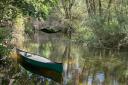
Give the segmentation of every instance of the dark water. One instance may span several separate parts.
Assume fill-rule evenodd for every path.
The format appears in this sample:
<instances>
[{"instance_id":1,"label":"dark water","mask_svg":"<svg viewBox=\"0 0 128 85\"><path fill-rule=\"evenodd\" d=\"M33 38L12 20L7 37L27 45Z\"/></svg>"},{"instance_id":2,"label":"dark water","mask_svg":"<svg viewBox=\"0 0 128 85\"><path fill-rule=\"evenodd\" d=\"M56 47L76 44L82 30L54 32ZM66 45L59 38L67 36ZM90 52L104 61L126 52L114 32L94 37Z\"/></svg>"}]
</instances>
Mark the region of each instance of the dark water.
<instances>
[{"instance_id":1,"label":"dark water","mask_svg":"<svg viewBox=\"0 0 128 85\"><path fill-rule=\"evenodd\" d=\"M89 49L86 44L86 43L77 42L77 40L71 40L59 34L55 35L55 34L48 35L50 34L35 34L32 40L27 37L26 38L24 46L29 52L32 52L48 58L53 61L60 62L62 62L64 66L64 70L63 74L64 76L64 80L62 85L128 85L128 52L123 52L109 51L105 49L95 49L93 48ZM0 85L61 85L56 82L47 78L34 74L31 73L23 68L16 62L10 59L6 59L3 64L0 65Z\"/></svg>"}]
</instances>

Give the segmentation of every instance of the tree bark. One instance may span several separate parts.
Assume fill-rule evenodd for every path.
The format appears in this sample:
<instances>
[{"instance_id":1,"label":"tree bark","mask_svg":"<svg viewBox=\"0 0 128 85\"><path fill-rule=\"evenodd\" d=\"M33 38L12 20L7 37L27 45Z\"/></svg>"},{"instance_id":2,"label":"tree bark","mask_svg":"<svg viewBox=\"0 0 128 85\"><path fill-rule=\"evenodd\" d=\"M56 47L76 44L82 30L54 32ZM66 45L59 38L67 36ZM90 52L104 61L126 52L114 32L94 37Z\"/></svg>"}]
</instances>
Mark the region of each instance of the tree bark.
<instances>
[{"instance_id":1,"label":"tree bark","mask_svg":"<svg viewBox=\"0 0 128 85\"><path fill-rule=\"evenodd\" d=\"M22 15L22 14L18 16L17 16L14 22L13 31L13 37L14 37L12 41L13 44L18 48L23 48L24 36L24 30L25 28L24 23L24 19Z\"/></svg>"},{"instance_id":2,"label":"tree bark","mask_svg":"<svg viewBox=\"0 0 128 85\"><path fill-rule=\"evenodd\" d=\"M9 85L13 85L13 82L16 80L14 79L10 79L9 84Z\"/></svg>"},{"instance_id":3,"label":"tree bark","mask_svg":"<svg viewBox=\"0 0 128 85\"><path fill-rule=\"evenodd\" d=\"M101 17L102 13L102 7L101 0L99 0L99 14Z\"/></svg>"}]
</instances>

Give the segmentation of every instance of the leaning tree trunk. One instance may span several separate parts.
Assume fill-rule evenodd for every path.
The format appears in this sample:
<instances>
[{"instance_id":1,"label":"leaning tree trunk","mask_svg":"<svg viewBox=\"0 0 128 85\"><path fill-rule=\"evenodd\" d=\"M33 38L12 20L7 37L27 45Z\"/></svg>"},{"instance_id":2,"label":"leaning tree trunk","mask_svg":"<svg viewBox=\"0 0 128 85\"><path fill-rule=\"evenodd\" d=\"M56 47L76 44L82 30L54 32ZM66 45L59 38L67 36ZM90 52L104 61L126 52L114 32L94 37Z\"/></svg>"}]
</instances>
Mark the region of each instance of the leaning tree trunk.
<instances>
[{"instance_id":1,"label":"leaning tree trunk","mask_svg":"<svg viewBox=\"0 0 128 85\"><path fill-rule=\"evenodd\" d=\"M24 19L22 15L18 15L14 21L13 28L13 44L18 48L22 48L23 49L24 35L24 30L25 28L24 23Z\"/></svg>"},{"instance_id":2,"label":"leaning tree trunk","mask_svg":"<svg viewBox=\"0 0 128 85\"><path fill-rule=\"evenodd\" d=\"M12 29L13 30L12 35L13 38L12 38L11 42L14 46L15 47L17 48L24 49L23 45L24 39L24 28L25 30L24 22L24 18L21 13L20 15L16 15L18 16L14 19ZM12 51L10 55L11 57L11 58L15 60L16 61L17 61L17 57L18 58L14 50L13 53Z\"/></svg>"}]
</instances>

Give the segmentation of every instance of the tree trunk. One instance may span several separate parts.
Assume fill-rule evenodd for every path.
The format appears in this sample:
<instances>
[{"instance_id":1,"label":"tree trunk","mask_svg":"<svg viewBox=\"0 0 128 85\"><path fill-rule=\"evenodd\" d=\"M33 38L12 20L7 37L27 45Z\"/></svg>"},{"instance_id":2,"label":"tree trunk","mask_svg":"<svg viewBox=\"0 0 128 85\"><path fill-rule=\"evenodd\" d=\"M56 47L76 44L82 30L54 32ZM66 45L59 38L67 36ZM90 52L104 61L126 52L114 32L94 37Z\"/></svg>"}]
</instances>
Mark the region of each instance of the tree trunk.
<instances>
[{"instance_id":1,"label":"tree trunk","mask_svg":"<svg viewBox=\"0 0 128 85\"><path fill-rule=\"evenodd\" d=\"M25 30L24 23L24 17L22 15L18 15L13 22L13 30L12 34L13 40L12 38L11 42L14 46L14 47L22 49L24 49L23 43L24 41L24 28ZM17 57L18 58L15 52L11 52L10 57L11 55L11 58L17 61Z\"/></svg>"},{"instance_id":2,"label":"tree trunk","mask_svg":"<svg viewBox=\"0 0 128 85\"><path fill-rule=\"evenodd\" d=\"M72 85L79 85L79 69L75 69L74 80L74 84Z\"/></svg>"},{"instance_id":3,"label":"tree trunk","mask_svg":"<svg viewBox=\"0 0 128 85\"><path fill-rule=\"evenodd\" d=\"M23 49L24 35L24 28L25 30L24 21L24 17L22 15L18 15L15 20L13 26L13 38L12 42L14 45L15 46L18 48L22 48Z\"/></svg>"},{"instance_id":4,"label":"tree trunk","mask_svg":"<svg viewBox=\"0 0 128 85\"><path fill-rule=\"evenodd\" d=\"M16 80L14 79L10 79L9 84L9 85L13 85L13 82Z\"/></svg>"}]
</instances>

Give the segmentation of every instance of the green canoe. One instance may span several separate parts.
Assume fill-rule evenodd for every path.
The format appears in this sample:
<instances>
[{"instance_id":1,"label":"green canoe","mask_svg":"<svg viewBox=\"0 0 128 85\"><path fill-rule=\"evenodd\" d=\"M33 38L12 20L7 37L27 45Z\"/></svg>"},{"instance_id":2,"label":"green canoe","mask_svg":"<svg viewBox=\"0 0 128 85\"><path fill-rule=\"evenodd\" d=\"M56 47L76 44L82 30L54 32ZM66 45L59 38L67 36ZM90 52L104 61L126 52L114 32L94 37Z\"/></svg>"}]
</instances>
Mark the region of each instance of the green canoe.
<instances>
[{"instance_id":1,"label":"green canoe","mask_svg":"<svg viewBox=\"0 0 128 85\"><path fill-rule=\"evenodd\" d=\"M17 49L17 54L19 55L18 57L18 61L21 65L22 66L29 71L33 73L38 74L51 79L55 81L60 83L61 81L62 83L63 77L62 75L63 71L63 64L61 63L59 63L51 61L48 59L34 54L23 51L19 49Z\"/></svg>"}]
</instances>

